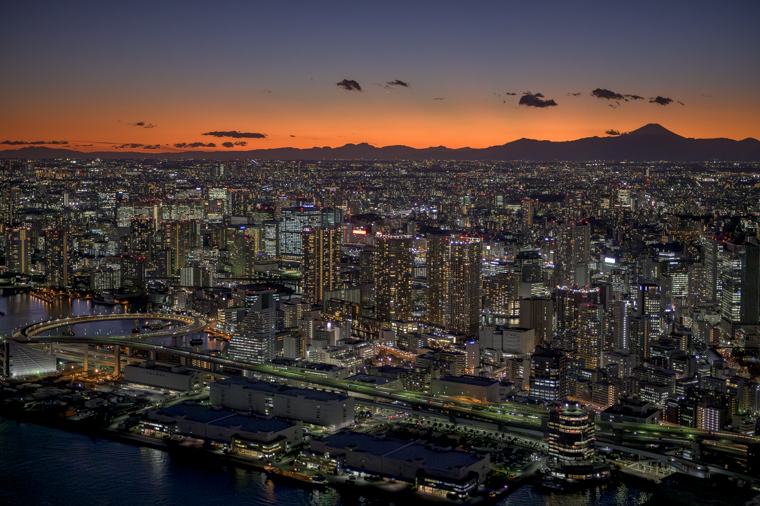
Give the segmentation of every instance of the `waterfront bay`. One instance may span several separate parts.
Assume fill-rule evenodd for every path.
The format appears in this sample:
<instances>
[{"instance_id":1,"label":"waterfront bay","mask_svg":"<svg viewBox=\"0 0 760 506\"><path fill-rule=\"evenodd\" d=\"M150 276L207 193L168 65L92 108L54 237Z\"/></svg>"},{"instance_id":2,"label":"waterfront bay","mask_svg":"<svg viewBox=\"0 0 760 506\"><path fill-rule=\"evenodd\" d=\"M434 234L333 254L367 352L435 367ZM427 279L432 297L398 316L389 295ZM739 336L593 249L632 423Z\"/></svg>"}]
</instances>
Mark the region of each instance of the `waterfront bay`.
<instances>
[{"instance_id":1,"label":"waterfront bay","mask_svg":"<svg viewBox=\"0 0 760 506\"><path fill-rule=\"evenodd\" d=\"M390 504L388 496L381 497L359 486L356 490L312 489L281 480L272 481L264 472L206 461L201 458L189 459L154 449L129 445L36 425L0 418L0 476L4 477L0 492L0 504L27 505L62 505L77 504L132 505L149 499L151 504L192 506L210 503L249 505L321 505L329 506L381 505ZM98 306L87 300L64 300L50 304L26 294L0 298L0 310L6 313L0 324L0 334L7 335L15 328L50 318L121 311L121 306ZM644 503L651 495L621 484L601 489L595 489L574 494L545 493L526 486L506 498L500 504L572 504L577 506L622 504L636 506ZM99 330L103 333L123 331L122 325L135 325L130 319L103 323ZM410 497L406 495L398 499L398 505L408 501Z\"/></svg>"}]
</instances>

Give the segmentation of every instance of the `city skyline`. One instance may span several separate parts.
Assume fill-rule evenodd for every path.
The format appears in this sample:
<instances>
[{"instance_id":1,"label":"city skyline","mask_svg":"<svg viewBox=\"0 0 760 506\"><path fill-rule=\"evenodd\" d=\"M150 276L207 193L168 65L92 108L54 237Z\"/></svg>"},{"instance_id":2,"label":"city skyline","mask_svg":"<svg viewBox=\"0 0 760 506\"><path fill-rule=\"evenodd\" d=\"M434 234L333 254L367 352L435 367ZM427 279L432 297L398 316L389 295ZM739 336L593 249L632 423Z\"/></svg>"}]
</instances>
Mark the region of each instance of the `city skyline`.
<instances>
[{"instance_id":1,"label":"city skyline","mask_svg":"<svg viewBox=\"0 0 760 506\"><path fill-rule=\"evenodd\" d=\"M750 24L760 13L757 3L740 1L724 7L708 2L643 3L633 7L590 4L571 6L551 2L541 7L487 3L475 7L449 3L317 6L301 3L270 5L229 3L217 10L200 3L149 6L139 3L116 6L86 3L71 6L45 2L4 6L1 41L12 50L0 57L9 78L0 83L1 150L37 144L83 151L120 151L157 152L332 147L365 142L376 146L405 145L420 149L435 146L485 148L524 138L561 141L626 132L656 122L688 138L760 138L760 128L754 119L760 113L758 36Z\"/></svg>"}]
</instances>

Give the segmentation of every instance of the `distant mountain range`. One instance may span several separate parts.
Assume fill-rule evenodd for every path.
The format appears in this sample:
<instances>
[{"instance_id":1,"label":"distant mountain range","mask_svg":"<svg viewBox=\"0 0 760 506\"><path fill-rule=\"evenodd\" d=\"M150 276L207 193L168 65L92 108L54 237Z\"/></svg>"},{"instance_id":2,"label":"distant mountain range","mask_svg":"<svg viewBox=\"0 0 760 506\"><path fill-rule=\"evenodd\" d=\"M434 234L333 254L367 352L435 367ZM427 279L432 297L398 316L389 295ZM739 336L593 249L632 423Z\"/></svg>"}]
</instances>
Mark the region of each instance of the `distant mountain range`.
<instances>
[{"instance_id":1,"label":"distant mountain range","mask_svg":"<svg viewBox=\"0 0 760 506\"><path fill-rule=\"evenodd\" d=\"M334 148L327 147L303 149L293 148L262 149L243 151L193 151L154 153L103 151L86 153L73 150L32 146L11 150L0 151L0 158L90 158L113 159L182 159L186 158L228 160L241 159L284 160L344 160L355 159L378 160L502 160L548 161L553 160L580 161L592 160L635 161L669 161L692 162L713 160L736 161L760 161L760 140L749 138L738 141L726 138L704 139L685 138L657 124L649 124L636 130L622 134L608 137L594 137L562 142L521 139L502 145L479 149L466 148L452 149L441 146L419 149L398 145L378 148L366 143L346 145Z\"/></svg>"}]
</instances>

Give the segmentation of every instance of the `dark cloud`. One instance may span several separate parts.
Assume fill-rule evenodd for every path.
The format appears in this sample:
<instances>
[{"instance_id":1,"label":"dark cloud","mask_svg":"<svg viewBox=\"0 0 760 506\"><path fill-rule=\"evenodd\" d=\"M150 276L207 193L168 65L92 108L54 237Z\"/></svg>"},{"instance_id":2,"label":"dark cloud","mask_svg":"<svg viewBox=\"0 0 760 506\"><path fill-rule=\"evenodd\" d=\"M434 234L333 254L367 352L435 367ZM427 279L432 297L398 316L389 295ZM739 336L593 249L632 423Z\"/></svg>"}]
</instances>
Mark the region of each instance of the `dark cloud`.
<instances>
[{"instance_id":1,"label":"dark cloud","mask_svg":"<svg viewBox=\"0 0 760 506\"><path fill-rule=\"evenodd\" d=\"M353 80L344 79L336 84L336 85L348 91L363 91L360 85L357 81Z\"/></svg>"},{"instance_id":2,"label":"dark cloud","mask_svg":"<svg viewBox=\"0 0 760 506\"><path fill-rule=\"evenodd\" d=\"M226 141L228 142L223 142L221 145L226 148L232 148L234 146L233 142L232 142Z\"/></svg>"},{"instance_id":3,"label":"dark cloud","mask_svg":"<svg viewBox=\"0 0 760 506\"><path fill-rule=\"evenodd\" d=\"M644 97L638 95L632 94L626 94L624 95L627 99L636 100L644 100Z\"/></svg>"},{"instance_id":4,"label":"dark cloud","mask_svg":"<svg viewBox=\"0 0 760 506\"><path fill-rule=\"evenodd\" d=\"M266 93L272 93L271 90L264 90L261 92Z\"/></svg>"},{"instance_id":5,"label":"dark cloud","mask_svg":"<svg viewBox=\"0 0 760 506\"><path fill-rule=\"evenodd\" d=\"M123 148L135 149L140 148L144 146L143 144L133 143L127 143L117 146L113 146L117 149L125 149Z\"/></svg>"},{"instance_id":6,"label":"dark cloud","mask_svg":"<svg viewBox=\"0 0 760 506\"><path fill-rule=\"evenodd\" d=\"M143 121L139 121L139 122L132 123L128 123L129 126L141 127L146 129L155 128L156 126L157 125L151 123L147 123Z\"/></svg>"},{"instance_id":7,"label":"dark cloud","mask_svg":"<svg viewBox=\"0 0 760 506\"><path fill-rule=\"evenodd\" d=\"M396 80L387 82L385 83L385 87L388 88L395 86L399 86L409 88L410 86L408 83L397 79Z\"/></svg>"},{"instance_id":8,"label":"dark cloud","mask_svg":"<svg viewBox=\"0 0 760 506\"><path fill-rule=\"evenodd\" d=\"M441 101L445 99L445 97L435 97L437 98L433 98L433 100Z\"/></svg>"},{"instance_id":9,"label":"dark cloud","mask_svg":"<svg viewBox=\"0 0 760 506\"><path fill-rule=\"evenodd\" d=\"M685 106L685 104L683 102L679 101L677 101L677 103L683 106Z\"/></svg>"},{"instance_id":10,"label":"dark cloud","mask_svg":"<svg viewBox=\"0 0 760 506\"><path fill-rule=\"evenodd\" d=\"M240 139L241 138L266 138L266 134L258 133L243 132L233 131L213 131L211 132L203 133L204 136L225 137Z\"/></svg>"},{"instance_id":11,"label":"dark cloud","mask_svg":"<svg viewBox=\"0 0 760 506\"><path fill-rule=\"evenodd\" d=\"M650 98L649 102L664 106L665 106L673 102L673 100L669 98L658 96L654 98L650 97Z\"/></svg>"},{"instance_id":12,"label":"dark cloud","mask_svg":"<svg viewBox=\"0 0 760 506\"><path fill-rule=\"evenodd\" d=\"M613 100L625 100L624 95L605 89L597 88L591 92L591 96L602 99Z\"/></svg>"},{"instance_id":13,"label":"dark cloud","mask_svg":"<svg viewBox=\"0 0 760 506\"><path fill-rule=\"evenodd\" d=\"M155 144L153 145L145 145L144 144L143 149L148 149L153 150L158 149L160 148L160 144Z\"/></svg>"},{"instance_id":14,"label":"dark cloud","mask_svg":"<svg viewBox=\"0 0 760 506\"><path fill-rule=\"evenodd\" d=\"M544 108L552 106L557 106L557 103L552 99L545 99L544 95L540 93L525 92L519 101L519 105L523 105L529 107L540 108Z\"/></svg>"},{"instance_id":15,"label":"dark cloud","mask_svg":"<svg viewBox=\"0 0 760 506\"><path fill-rule=\"evenodd\" d=\"M70 143L67 141L23 141L14 141L6 140L1 142L0 141L0 145L47 145L45 144L54 145L67 145Z\"/></svg>"},{"instance_id":16,"label":"dark cloud","mask_svg":"<svg viewBox=\"0 0 760 506\"><path fill-rule=\"evenodd\" d=\"M240 146L242 147L247 146L248 142L244 141L235 141L233 144L236 146Z\"/></svg>"},{"instance_id":17,"label":"dark cloud","mask_svg":"<svg viewBox=\"0 0 760 506\"><path fill-rule=\"evenodd\" d=\"M511 92L507 92L504 94L511 96L516 96L517 94L518 93Z\"/></svg>"},{"instance_id":18,"label":"dark cloud","mask_svg":"<svg viewBox=\"0 0 760 506\"><path fill-rule=\"evenodd\" d=\"M291 134L291 135L289 136L293 138L297 136Z\"/></svg>"},{"instance_id":19,"label":"dark cloud","mask_svg":"<svg viewBox=\"0 0 760 506\"><path fill-rule=\"evenodd\" d=\"M183 148L187 148L210 147L216 147L216 144L212 143L193 142L195 143L175 143L173 147L181 149Z\"/></svg>"},{"instance_id":20,"label":"dark cloud","mask_svg":"<svg viewBox=\"0 0 760 506\"><path fill-rule=\"evenodd\" d=\"M571 96L577 97L581 95L581 92L578 92L574 93L569 93L566 95Z\"/></svg>"},{"instance_id":21,"label":"dark cloud","mask_svg":"<svg viewBox=\"0 0 760 506\"><path fill-rule=\"evenodd\" d=\"M605 131L605 134L613 136L617 136L621 135L621 132L613 129L610 129Z\"/></svg>"}]
</instances>

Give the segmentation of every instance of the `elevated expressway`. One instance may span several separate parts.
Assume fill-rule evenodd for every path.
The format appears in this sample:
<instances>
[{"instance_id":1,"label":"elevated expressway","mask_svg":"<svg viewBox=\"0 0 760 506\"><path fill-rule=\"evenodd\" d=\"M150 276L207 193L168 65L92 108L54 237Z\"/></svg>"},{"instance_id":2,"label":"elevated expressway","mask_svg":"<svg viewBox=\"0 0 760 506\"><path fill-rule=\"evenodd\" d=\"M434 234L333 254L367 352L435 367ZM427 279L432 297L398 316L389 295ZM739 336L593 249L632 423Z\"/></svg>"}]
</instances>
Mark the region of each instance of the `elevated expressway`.
<instances>
[{"instance_id":1,"label":"elevated expressway","mask_svg":"<svg viewBox=\"0 0 760 506\"><path fill-rule=\"evenodd\" d=\"M158 320L182 323L181 327L140 334L143 338L151 338L181 336L201 332L208 325L205 320L191 316L177 315L170 315L158 313L115 313L117 314L75 316L61 319L49 320L29 325L21 329L13 338L23 342L23 337L30 340L44 337L39 335L60 328L78 324L117 320ZM56 337L56 341L44 341L47 342L75 342L68 339L77 336L49 336ZM130 335L112 336L114 338L120 338L135 337L135 333Z\"/></svg>"},{"instance_id":2,"label":"elevated expressway","mask_svg":"<svg viewBox=\"0 0 760 506\"><path fill-rule=\"evenodd\" d=\"M115 315L90 315L43 322L28 326L15 333L11 339L21 343L55 343L104 345L146 350L154 353L168 353L192 361L201 361L210 364L217 370L222 367L242 371L248 371L259 375L285 379L297 383L310 384L329 389L346 392L355 397L363 397L387 408L402 411L420 411L445 417L470 420L492 424L500 430L526 433L538 438L542 429L542 419L546 419L546 411L539 406L527 408L520 406L507 409L473 404L423 393L383 388L373 384L324 377L317 371L293 372L275 366L251 364L232 360L214 354L202 353L175 346L166 346L150 342L153 338L178 336L201 331L207 323L199 318L159 314L127 313ZM79 323L87 323L114 319L156 319L180 321L187 325L164 332L152 332L140 335L122 335L118 336L102 335L62 336L40 335L51 330Z\"/></svg>"},{"instance_id":3,"label":"elevated expressway","mask_svg":"<svg viewBox=\"0 0 760 506\"><path fill-rule=\"evenodd\" d=\"M224 368L255 373L262 376L286 379L296 384L308 384L347 393L370 405L401 411L423 413L438 417L490 425L502 431L525 435L531 438L542 438L548 418L548 411L540 405L509 403L498 405L485 405L418 392L390 389L362 382L328 378L315 371L296 372L270 365L259 365L236 361L214 354L202 353L175 346L165 346L150 342L151 338L173 336L201 331L206 325L205 321L192 317L157 314L108 314L106 319L119 318L161 319L184 322L185 326L165 332L153 332L139 336L43 336L39 334L57 327L90 321L104 320L104 316L89 317L85 316L34 324L15 334L12 339L22 343L51 343L92 344L148 350L152 353L168 353L188 360L204 362L211 365L214 371ZM631 450L629 444L639 445L667 440L673 443L691 444L702 439L720 439L742 444L760 441L760 438L725 432L710 432L692 428L632 423L607 423L597 420L597 442Z\"/></svg>"}]
</instances>

